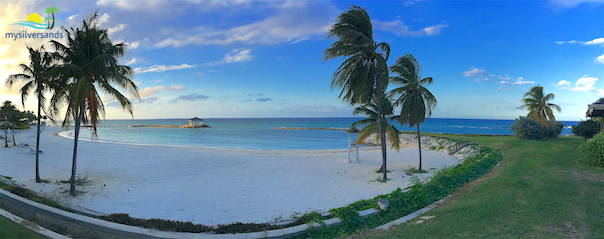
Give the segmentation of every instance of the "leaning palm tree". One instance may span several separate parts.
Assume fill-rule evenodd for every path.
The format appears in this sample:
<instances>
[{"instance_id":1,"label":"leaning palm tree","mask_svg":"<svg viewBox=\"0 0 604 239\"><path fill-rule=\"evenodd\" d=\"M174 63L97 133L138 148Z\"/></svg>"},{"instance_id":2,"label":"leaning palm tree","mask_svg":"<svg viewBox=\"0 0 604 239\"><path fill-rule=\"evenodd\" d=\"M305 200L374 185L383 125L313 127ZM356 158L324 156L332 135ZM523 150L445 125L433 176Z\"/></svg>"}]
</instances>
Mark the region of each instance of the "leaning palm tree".
<instances>
[{"instance_id":1,"label":"leaning palm tree","mask_svg":"<svg viewBox=\"0 0 604 239\"><path fill-rule=\"evenodd\" d=\"M539 85L532 87L529 91L524 94L524 98L520 101L524 103L521 107L525 108L529 110L527 117L533 119L538 122L545 127L549 127L548 120L552 122L556 121L555 117L554 117L552 108L556 109L559 112L561 112L561 107L555 104L549 102L553 100L555 96L552 92L544 96L543 87Z\"/></svg>"},{"instance_id":2,"label":"leaning palm tree","mask_svg":"<svg viewBox=\"0 0 604 239\"><path fill-rule=\"evenodd\" d=\"M421 80L421 75L420 66L414 57L410 53L400 57L396 60L395 64L390 67L391 72L397 75L390 78L390 83L402 86L390 91L390 95L398 98L395 103L401 107L401 113L398 119L401 125L407 124L411 127L416 126L417 130L419 153L419 170L422 171L421 142L420 126L425 120L427 115L428 119L431 114L431 110L435 107L437 102L435 98L429 90L425 86L429 85L434 81L430 76Z\"/></svg>"},{"instance_id":3,"label":"leaning palm tree","mask_svg":"<svg viewBox=\"0 0 604 239\"><path fill-rule=\"evenodd\" d=\"M360 104L362 105L370 103L373 95L382 95L386 90L388 83L388 68L386 63L391 49L387 43L376 43L373 39L373 32L370 17L364 8L353 5L348 11L340 15L328 34L328 38L337 37L338 41L334 42L329 49L326 49L324 53L324 60L328 60L340 57L349 57L340 66L334 74L331 83L331 88L343 88L339 96L343 100L351 105ZM380 132L380 140L382 147L382 153L383 163L380 171L383 171L383 179L387 181L386 168L386 150L384 130L379 122ZM381 98L378 97L377 110L378 115L382 115L381 102ZM378 121L381 121L383 117L378 117Z\"/></svg>"},{"instance_id":4,"label":"leaning palm tree","mask_svg":"<svg viewBox=\"0 0 604 239\"><path fill-rule=\"evenodd\" d=\"M92 136L97 137L97 124L104 115L104 109L99 90L120 102L123 108L132 114L132 103L112 85L116 85L129 92L133 93L134 97L139 98L137 86L130 78L135 74L132 68L118 64L118 59L123 57L127 46L123 43L113 44L108 37L107 30L98 28L95 23L98 13L94 12L90 18L84 20L80 28L68 30L63 28L66 35L67 46L55 40L50 41L57 52L57 56L62 63L56 69L56 76L66 82L65 86L55 92L51 100L52 114L56 115L59 111L59 106L66 104L67 108L63 127L69 126L70 119L75 121L74 149L73 155L70 194L76 196L75 183L77 159L77 148L81 123L87 124L89 120L92 127Z\"/></svg>"},{"instance_id":5,"label":"leaning palm tree","mask_svg":"<svg viewBox=\"0 0 604 239\"><path fill-rule=\"evenodd\" d=\"M357 145L362 143L372 135L376 135L375 141L379 143L379 129L377 99L373 99L370 104L360 106L355 108L353 112L354 115L363 114L368 116L368 118L356 122L352 124L351 129L365 125L359 132L358 137L356 141ZM388 122L399 117L394 115L394 102L385 95L382 95L381 103L383 112L381 121L385 132L392 145L392 148L398 151L400 150L400 144L399 131Z\"/></svg>"},{"instance_id":6,"label":"leaning palm tree","mask_svg":"<svg viewBox=\"0 0 604 239\"><path fill-rule=\"evenodd\" d=\"M30 62L29 65L24 64L20 64L20 68L24 73L11 75L6 79L6 83L10 88L16 81L27 82L20 90L23 107L25 107L25 101L31 90L33 89L37 95L38 103L36 143L36 172L35 176L37 184L42 182L39 175L39 154L40 136L41 112L44 108L45 96L44 98L43 93L51 90L51 80L50 71L53 66L53 59L51 54L45 51L43 44L38 50L28 47Z\"/></svg>"}]
</instances>

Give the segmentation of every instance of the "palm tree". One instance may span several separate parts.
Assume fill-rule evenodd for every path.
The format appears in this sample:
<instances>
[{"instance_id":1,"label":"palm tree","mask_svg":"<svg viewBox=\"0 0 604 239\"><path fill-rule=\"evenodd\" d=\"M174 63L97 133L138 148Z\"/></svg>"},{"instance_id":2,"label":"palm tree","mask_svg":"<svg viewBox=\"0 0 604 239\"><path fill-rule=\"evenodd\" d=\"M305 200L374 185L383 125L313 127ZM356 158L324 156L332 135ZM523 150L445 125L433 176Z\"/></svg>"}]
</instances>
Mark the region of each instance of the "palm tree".
<instances>
[{"instance_id":1,"label":"palm tree","mask_svg":"<svg viewBox=\"0 0 604 239\"><path fill-rule=\"evenodd\" d=\"M50 17L45 17L44 20L45 21L49 22L48 23L47 29L50 29L50 20L52 20L52 18Z\"/></svg>"},{"instance_id":2,"label":"palm tree","mask_svg":"<svg viewBox=\"0 0 604 239\"><path fill-rule=\"evenodd\" d=\"M43 93L50 90L49 83L50 85L50 70L53 65L52 55L50 53L46 52L43 44L38 50L28 47L30 61L29 65L19 64L23 72L24 73L11 75L6 79L6 83L10 88L17 81L27 82L20 90L23 107L25 107L25 101L30 91L33 89L37 95L38 101L37 127L36 146L36 182L41 183L42 182L39 175L39 156L41 112L42 111L45 100Z\"/></svg>"},{"instance_id":3,"label":"palm tree","mask_svg":"<svg viewBox=\"0 0 604 239\"><path fill-rule=\"evenodd\" d=\"M70 120L75 120L74 150L73 155L70 194L76 196L75 183L77 159L77 148L81 123L87 124L90 120L93 132L93 137L97 135L97 125L102 115L104 118L104 109L99 90L120 102L123 108L132 114L132 103L112 85L116 85L132 93L138 99L138 90L135 84L130 78L134 73L132 68L122 65L118 65L118 58L123 58L126 47L125 43L113 44L108 37L107 30L98 28L94 23L98 15L95 11L90 18L84 20L80 28L68 30L63 28L67 38L67 46L55 40L50 41L57 52L58 59L64 64L58 66L56 72L57 76L66 82L65 86L55 92L51 101L53 115L58 113L60 105L66 104L67 108L63 127L68 127Z\"/></svg>"},{"instance_id":4,"label":"palm tree","mask_svg":"<svg viewBox=\"0 0 604 239\"><path fill-rule=\"evenodd\" d=\"M46 9L45 13L50 14L52 14L52 18L53 22L49 29L53 29L55 24L55 18L54 14L59 12L58 11L59 9L54 6L51 8L46 8Z\"/></svg>"},{"instance_id":5,"label":"palm tree","mask_svg":"<svg viewBox=\"0 0 604 239\"><path fill-rule=\"evenodd\" d=\"M435 98L429 90L425 86L432 84L433 80L430 76L421 80L421 75L420 66L414 57L410 53L400 57L396 60L395 64L390 67L391 72L397 75L390 78L390 82L397 85L402 85L401 87L391 90L389 94L394 97L398 97L395 103L401 107L401 113L398 119L401 124L409 124L410 127L417 126L419 154L419 170L422 171L421 142L420 126L425 120L427 115L428 119L431 114L431 110L435 107L437 102Z\"/></svg>"},{"instance_id":6,"label":"palm tree","mask_svg":"<svg viewBox=\"0 0 604 239\"><path fill-rule=\"evenodd\" d=\"M337 37L338 41L334 42L329 49L326 49L324 53L324 60L328 60L340 57L350 57L342 63L334 74L331 83L331 88L342 88L339 97L351 105L360 104L362 105L370 103L374 95L382 95L388 84L388 68L386 63L391 49L387 43L376 43L373 39L373 34L371 21L369 16L365 9L361 7L353 5L348 11L340 15L328 34L328 38ZM386 154L385 135L382 123L379 123L383 163L380 171L383 171L383 180L387 180L386 169ZM377 113L382 116L381 102L381 97L377 98ZM381 121L383 117L378 117L378 121Z\"/></svg>"},{"instance_id":7,"label":"palm tree","mask_svg":"<svg viewBox=\"0 0 604 239\"><path fill-rule=\"evenodd\" d=\"M377 134L375 141L379 143L379 129L377 100L374 98L370 104L356 107L353 112L354 115L361 114L367 115L368 118L356 122L352 124L351 128L355 128L363 125L367 125L360 130L356 141L357 145L362 143L373 134ZM381 103L383 112L382 117L382 122L385 133L392 144L392 148L398 151L400 150L400 144L399 131L388 122L399 117L394 115L394 103L386 95L382 95Z\"/></svg>"},{"instance_id":8,"label":"palm tree","mask_svg":"<svg viewBox=\"0 0 604 239\"><path fill-rule=\"evenodd\" d=\"M557 105L552 103L547 103L554 99L555 96L552 92L544 96L543 87L539 85L532 87L529 91L524 94L524 98L520 101L524 103L521 107L528 109L529 111L527 118L531 118L538 122L545 127L549 127L548 120L554 122L556 121L555 117L554 117L552 108L556 109L559 112L561 112L561 107Z\"/></svg>"}]
</instances>

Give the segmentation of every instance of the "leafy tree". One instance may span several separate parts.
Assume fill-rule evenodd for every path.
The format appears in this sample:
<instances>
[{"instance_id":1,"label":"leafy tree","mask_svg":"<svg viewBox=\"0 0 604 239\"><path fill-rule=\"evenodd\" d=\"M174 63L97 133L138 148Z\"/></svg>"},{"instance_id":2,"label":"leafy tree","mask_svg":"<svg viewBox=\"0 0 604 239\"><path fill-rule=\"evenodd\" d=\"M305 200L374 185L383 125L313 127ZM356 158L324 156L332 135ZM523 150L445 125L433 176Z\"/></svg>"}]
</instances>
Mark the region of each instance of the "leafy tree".
<instances>
[{"instance_id":1,"label":"leafy tree","mask_svg":"<svg viewBox=\"0 0 604 239\"><path fill-rule=\"evenodd\" d=\"M351 128L354 128L365 125L359 132L356 144L362 144L370 135L375 134L376 136L376 142L379 142L379 133L377 105L377 101L375 98L370 104L356 107L353 112L354 115L361 114L367 115L368 118L356 122L352 124ZM400 144L399 131L395 127L388 123L391 120L397 118L394 115L394 105L392 101L383 94L381 101L383 113L382 116L382 124L388 138L392 144L392 148L400 151Z\"/></svg>"},{"instance_id":2,"label":"leafy tree","mask_svg":"<svg viewBox=\"0 0 604 239\"><path fill-rule=\"evenodd\" d=\"M93 136L97 136L97 124L104 113L104 107L99 90L120 102L123 108L132 114L132 105L129 99L112 85L116 85L138 98L138 90L135 84L130 78L134 74L133 69L127 66L118 64L118 59L123 57L127 46L123 43L113 44L108 35L107 30L98 28L95 22L98 16L95 11L90 18L83 20L81 27L69 30L63 28L67 38L67 45L51 39L52 46L56 49L58 58L62 64L58 66L56 74L61 80L66 82L65 86L55 92L51 100L52 114L57 114L61 105L66 104L67 108L63 127L68 126L71 119L75 121L74 149L73 155L70 194L76 196L75 183L77 159L77 148L81 123L87 124L89 121L92 126Z\"/></svg>"},{"instance_id":3,"label":"leafy tree","mask_svg":"<svg viewBox=\"0 0 604 239\"><path fill-rule=\"evenodd\" d=\"M433 80L431 77L421 79L421 73L420 66L415 58L410 53L400 57L396 60L395 64L390 67L391 72L397 75L390 78L390 82L395 85L403 85L388 92L390 95L397 98L395 103L401 106L401 112L398 119L401 125L407 124L411 127L416 126L417 128L419 153L419 171L422 171L421 141L420 126L425 120L427 115L428 119L431 115L431 111L436 105L437 101L434 96L425 86L432 84Z\"/></svg>"},{"instance_id":4,"label":"leafy tree","mask_svg":"<svg viewBox=\"0 0 604 239\"><path fill-rule=\"evenodd\" d=\"M331 88L343 88L339 96L343 100L351 105L361 104L362 105L370 104L374 95L381 96L386 89L388 84L388 68L386 63L390 52L390 47L386 42L378 43L374 42L371 20L367 12L364 8L353 5L348 11L340 15L328 34L329 38L339 38L324 53L324 60L328 60L340 57L349 57L339 67L334 74L331 83ZM380 139L382 147L382 155L383 163L380 171L383 171L383 179L387 181L386 168L386 152L385 133L382 123L379 123L380 130ZM382 115L381 102L381 97L377 97L377 111L378 115ZM378 117L378 121L381 121L383 117Z\"/></svg>"},{"instance_id":5,"label":"leafy tree","mask_svg":"<svg viewBox=\"0 0 604 239\"><path fill-rule=\"evenodd\" d=\"M542 86L536 85L538 86L533 87L527 92L525 93L524 98L520 101L524 103L521 107L525 108L529 110L527 117L533 119L545 127L549 127L548 121L556 122L552 108L558 110L556 111L561 112L561 107L555 104L549 102L553 100L555 96L552 92L546 95L544 94Z\"/></svg>"},{"instance_id":6,"label":"leafy tree","mask_svg":"<svg viewBox=\"0 0 604 239\"><path fill-rule=\"evenodd\" d=\"M6 79L6 83L10 88L16 82L21 81L26 83L20 90L23 107L25 107L25 101L32 90L36 93L38 101L37 125L36 142L36 180L37 184L42 182L39 175L39 159L41 112L44 108L45 96L44 98L43 93L52 90L51 88L57 84L55 83L51 83L51 77L50 72L54 63L52 55L46 51L43 45L38 50L28 47L29 55L29 64L20 64L23 73L11 75Z\"/></svg>"},{"instance_id":7,"label":"leafy tree","mask_svg":"<svg viewBox=\"0 0 604 239\"><path fill-rule=\"evenodd\" d=\"M586 139L591 138L596 134L600 132L600 122L597 121L593 119L592 119L584 121L580 121L579 124L573 126L571 132L576 135L581 136L586 140Z\"/></svg>"},{"instance_id":8,"label":"leafy tree","mask_svg":"<svg viewBox=\"0 0 604 239\"><path fill-rule=\"evenodd\" d=\"M6 100L0 108L0 110L5 118L3 125L5 128L10 126L13 140L13 146L16 146L15 137L15 129L24 129L28 128L28 122L25 117L25 113L18 110L12 103L13 102ZM4 137L7 138L6 132Z\"/></svg>"}]
</instances>

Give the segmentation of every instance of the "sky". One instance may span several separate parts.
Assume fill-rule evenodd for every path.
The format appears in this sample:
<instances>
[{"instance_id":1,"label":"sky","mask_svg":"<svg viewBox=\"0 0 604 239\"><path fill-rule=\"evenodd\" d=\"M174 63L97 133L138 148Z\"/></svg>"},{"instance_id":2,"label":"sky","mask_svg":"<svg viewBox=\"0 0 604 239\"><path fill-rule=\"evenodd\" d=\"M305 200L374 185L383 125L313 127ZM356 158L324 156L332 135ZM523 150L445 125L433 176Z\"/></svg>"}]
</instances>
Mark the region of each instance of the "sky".
<instances>
[{"instance_id":1,"label":"sky","mask_svg":"<svg viewBox=\"0 0 604 239\"><path fill-rule=\"evenodd\" d=\"M0 6L0 101L10 100L23 110L19 91L21 83L9 88L3 83L10 74L22 73L18 64L29 64L27 46L36 48L43 44L52 52L48 38L9 38L6 33L61 33L62 28L78 27L84 18L98 10L98 27L107 29L112 42L125 42L129 47L120 62L133 68L136 73L132 79L138 85L140 100L127 93L134 105L133 116L123 110L116 100L103 96L107 119L211 118L322 117L351 117L354 107L338 98L341 89L330 87L332 76L344 58L323 61L323 53L336 39L326 36L338 16L355 4L365 8L371 17L374 41L388 43L391 49L388 64L394 64L397 58L408 53L412 54L422 66L422 77L433 77L433 84L427 87L439 101L431 116L437 118L488 119L514 119L529 112L519 107L525 92L537 85L543 86L545 93L555 93L554 103L560 105L563 111L555 113L557 120L579 121L585 118L586 106L604 95L604 1L414 1L332 1L310 0L287 1L277 0L261 1L251 0L125 1L100 0L93 1L1 1ZM54 28L39 30L14 24L35 13L46 19L45 9L53 6L57 8ZM36 110L36 98L30 95L25 102L25 110ZM66 38L52 38L63 42Z\"/></svg>"}]
</instances>

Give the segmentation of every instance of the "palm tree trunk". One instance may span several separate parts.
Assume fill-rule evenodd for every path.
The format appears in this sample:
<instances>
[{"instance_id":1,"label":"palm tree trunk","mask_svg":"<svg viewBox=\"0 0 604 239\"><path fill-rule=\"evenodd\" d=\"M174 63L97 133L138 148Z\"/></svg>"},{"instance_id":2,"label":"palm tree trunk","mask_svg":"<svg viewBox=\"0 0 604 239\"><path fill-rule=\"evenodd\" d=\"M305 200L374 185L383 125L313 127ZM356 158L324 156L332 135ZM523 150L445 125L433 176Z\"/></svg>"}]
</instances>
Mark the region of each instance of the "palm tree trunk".
<instances>
[{"instance_id":1,"label":"palm tree trunk","mask_svg":"<svg viewBox=\"0 0 604 239\"><path fill-rule=\"evenodd\" d=\"M421 136L419 128L419 123L417 126L418 141L419 155L419 170L421 174L422 168L422 164L421 147Z\"/></svg>"},{"instance_id":2,"label":"palm tree trunk","mask_svg":"<svg viewBox=\"0 0 604 239\"><path fill-rule=\"evenodd\" d=\"M377 66L374 65L374 79L376 83L376 96L377 100L378 116L378 121L380 134L380 138L382 153L383 162L382 166L380 170L381 171L383 172L383 180L386 181L387 179L387 170L386 149L386 145L385 134L383 126L381 100L381 90L380 81L378 77L377 76Z\"/></svg>"},{"instance_id":3,"label":"palm tree trunk","mask_svg":"<svg viewBox=\"0 0 604 239\"><path fill-rule=\"evenodd\" d=\"M76 120L75 126L74 145L73 157L72 166L72 170L70 180L70 193L72 196L76 196L75 181L76 174L77 158L77 150L79 135L81 120L83 118L84 110L84 101L83 99L80 103L79 110L79 114Z\"/></svg>"},{"instance_id":4,"label":"palm tree trunk","mask_svg":"<svg viewBox=\"0 0 604 239\"><path fill-rule=\"evenodd\" d=\"M40 90L38 93L38 112L37 116L38 118L36 136L36 167L36 172L35 177L36 183L40 183L42 182L39 175L39 153L40 135L41 115L41 99L42 93Z\"/></svg>"},{"instance_id":5,"label":"palm tree trunk","mask_svg":"<svg viewBox=\"0 0 604 239\"><path fill-rule=\"evenodd\" d=\"M4 119L4 123L5 135L4 134L5 142L5 147L8 147L8 140L7 125L7 120L5 115Z\"/></svg>"},{"instance_id":6,"label":"palm tree trunk","mask_svg":"<svg viewBox=\"0 0 604 239\"><path fill-rule=\"evenodd\" d=\"M52 12L53 22L52 27L51 25L50 29L53 29L55 24L55 19L54 12Z\"/></svg>"},{"instance_id":7,"label":"palm tree trunk","mask_svg":"<svg viewBox=\"0 0 604 239\"><path fill-rule=\"evenodd\" d=\"M15 128L13 123L12 130L12 134L13 142L13 146L16 146L15 139Z\"/></svg>"}]
</instances>

